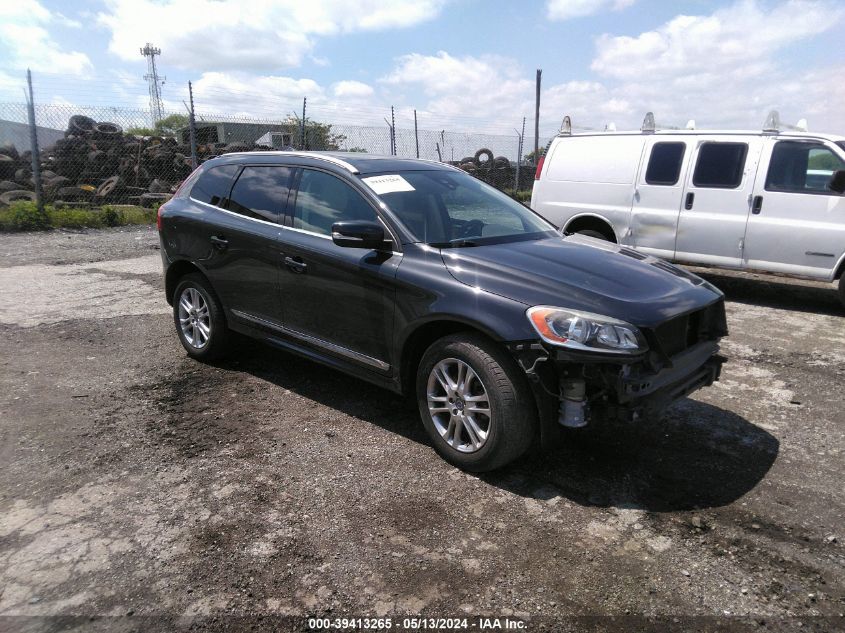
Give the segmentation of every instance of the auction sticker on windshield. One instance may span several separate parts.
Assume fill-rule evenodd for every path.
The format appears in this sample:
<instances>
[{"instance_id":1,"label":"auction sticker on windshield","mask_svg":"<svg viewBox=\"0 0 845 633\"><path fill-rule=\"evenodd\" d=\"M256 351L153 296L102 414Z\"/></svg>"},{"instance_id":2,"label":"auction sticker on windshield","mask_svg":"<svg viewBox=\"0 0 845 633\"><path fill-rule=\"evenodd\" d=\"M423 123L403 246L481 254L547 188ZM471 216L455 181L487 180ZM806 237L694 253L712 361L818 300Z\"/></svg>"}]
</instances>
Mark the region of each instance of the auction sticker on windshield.
<instances>
[{"instance_id":1,"label":"auction sticker on windshield","mask_svg":"<svg viewBox=\"0 0 845 633\"><path fill-rule=\"evenodd\" d=\"M369 177L361 179L378 195L406 191L415 191L414 187L400 175L382 175L378 176Z\"/></svg>"}]
</instances>

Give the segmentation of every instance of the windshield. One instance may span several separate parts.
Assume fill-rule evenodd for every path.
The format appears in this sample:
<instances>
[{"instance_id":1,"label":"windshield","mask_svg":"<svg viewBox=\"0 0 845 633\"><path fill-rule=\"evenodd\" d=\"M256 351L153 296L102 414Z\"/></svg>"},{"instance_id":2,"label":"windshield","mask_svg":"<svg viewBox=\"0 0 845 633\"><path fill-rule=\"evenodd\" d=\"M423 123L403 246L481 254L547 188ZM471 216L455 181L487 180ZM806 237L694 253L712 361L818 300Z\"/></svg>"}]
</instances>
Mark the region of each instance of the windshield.
<instances>
[{"instance_id":1,"label":"windshield","mask_svg":"<svg viewBox=\"0 0 845 633\"><path fill-rule=\"evenodd\" d=\"M416 240L438 247L458 247L545 238L555 234L555 227L515 200L465 173L442 170L430 171L412 171L361 178L390 208L393 212L414 235Z\"/></svg>"}]
</instances>

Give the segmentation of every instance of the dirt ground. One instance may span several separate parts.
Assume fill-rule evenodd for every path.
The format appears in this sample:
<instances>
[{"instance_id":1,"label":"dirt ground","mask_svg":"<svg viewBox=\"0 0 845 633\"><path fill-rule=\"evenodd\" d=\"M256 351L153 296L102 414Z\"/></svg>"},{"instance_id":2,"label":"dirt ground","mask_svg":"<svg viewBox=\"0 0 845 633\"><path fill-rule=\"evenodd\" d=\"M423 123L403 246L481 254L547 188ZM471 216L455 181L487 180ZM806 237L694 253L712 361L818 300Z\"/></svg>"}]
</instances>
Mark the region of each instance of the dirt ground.
<instances>
[{"instance_id":1,"label":"dirt ground","mask_svg":"<svg viewBox=\"0 0 845 633\"><path fill-rule=\"evenodd\" d=\"M239 630L247 628L309 630L304 617L389 616L398 630L405 614L469 618L469 629L478 628L478 616L520 619L531 630L844 630L845 601L845 315L830 285L705 273L727 293L730 336L722 347L729 359L720 382L673 406L661 420L574 441L551 454L534 454L497 473L474 477L451 467L432 452L412 404L382 390L293 356L246 341L230 360L209 366L188 359L177 340L163 295L157 234L150 227L102 231L0 236L0 630Z\"/></svg>"}]
</instances>

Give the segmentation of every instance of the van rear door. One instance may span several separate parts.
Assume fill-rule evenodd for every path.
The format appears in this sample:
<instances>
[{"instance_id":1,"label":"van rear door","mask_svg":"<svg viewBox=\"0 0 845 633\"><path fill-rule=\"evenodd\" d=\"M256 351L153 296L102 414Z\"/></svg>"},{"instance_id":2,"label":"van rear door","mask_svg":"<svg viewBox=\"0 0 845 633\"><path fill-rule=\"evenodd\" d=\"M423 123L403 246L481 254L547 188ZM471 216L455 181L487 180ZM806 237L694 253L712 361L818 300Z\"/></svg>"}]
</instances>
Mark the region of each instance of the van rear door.
<instances>
[{"instance_id":1,"label":"van rear door","mask_svg":"<svg viewBox=\"0 0 845 633\"><path fill-rule=\"evenodd\" d=\"M745 229L749 214L754 183L763 143L762 137L750 136L703 135L697 137L679 215L674 259L681 262L739 268L742 264Z\"/></svg>"},{"instance_id":2,"label":"van rear door","mask_svg":"<svg viewBox=\"0 0 845 633\"><path fill-rule=\"evenodd\" d=\"M638 178L632 205L630 238L625 242L646 253L669 259L674 258L676 232L685 184L685 176L690 157L688 138L671 135L650 136L646 144L643 162Z\"/></svg>"}]
</instances>

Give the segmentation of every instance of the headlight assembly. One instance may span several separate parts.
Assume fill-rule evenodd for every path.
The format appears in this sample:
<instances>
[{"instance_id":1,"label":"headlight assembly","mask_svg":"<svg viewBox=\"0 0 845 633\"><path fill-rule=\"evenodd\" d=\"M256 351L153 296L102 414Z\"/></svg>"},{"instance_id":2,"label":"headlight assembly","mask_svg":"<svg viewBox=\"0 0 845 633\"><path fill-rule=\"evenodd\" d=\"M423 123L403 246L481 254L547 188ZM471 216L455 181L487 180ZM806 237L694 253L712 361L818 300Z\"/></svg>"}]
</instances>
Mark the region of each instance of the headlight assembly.
<instances>
[{"instance_id":1,"label":"headlight assembly","mask_svg":"<svg viewBox=\"0 0 845 633\"><path fill-rule=\"evenodd\" d=\"M578 350L604 353L637 354L647 350L647 345L641 332L634 325L606 316L549 306L536 306L527 310L527 315L534 328L543 340L550 344Z\"/></svg>"}]
</instances>

